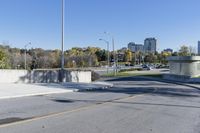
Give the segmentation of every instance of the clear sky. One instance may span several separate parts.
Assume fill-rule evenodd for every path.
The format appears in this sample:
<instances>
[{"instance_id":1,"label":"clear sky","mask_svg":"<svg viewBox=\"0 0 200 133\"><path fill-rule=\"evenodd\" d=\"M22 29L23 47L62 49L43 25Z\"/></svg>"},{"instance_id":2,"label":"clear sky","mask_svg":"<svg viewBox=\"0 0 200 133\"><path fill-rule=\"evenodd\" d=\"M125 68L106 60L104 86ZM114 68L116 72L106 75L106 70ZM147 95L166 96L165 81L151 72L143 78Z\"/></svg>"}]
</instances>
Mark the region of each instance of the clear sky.
<instances>
[{"instance_id":1,"label":"clear sky","mask_svg":"<svg viewBox=\"0 0 200 133\"><path fill-rule=\"evenodd\" d=\"M78 47L97 46L102 48L106 48L106 45L102 42L98 41L99 38L103 38L110 41L109 37L102 32L106 31L110 33L115 37L115 43L117 48L126 47L129 41L143 44L145 37L154 37L158 39L158 49L161 50L165 48L172 48L176 50L183 44L195 46L197 45L197 41L200 40L200 0L66 0L65 19L65 49L68 49L72 47ZM51 49L60 48L61 42L61 0L0 0L0 43L5 42L10 43L14 47L23 48L26 43L31 42L33 48L40 47L46 49Z\"/></svg>"}]
</instances>

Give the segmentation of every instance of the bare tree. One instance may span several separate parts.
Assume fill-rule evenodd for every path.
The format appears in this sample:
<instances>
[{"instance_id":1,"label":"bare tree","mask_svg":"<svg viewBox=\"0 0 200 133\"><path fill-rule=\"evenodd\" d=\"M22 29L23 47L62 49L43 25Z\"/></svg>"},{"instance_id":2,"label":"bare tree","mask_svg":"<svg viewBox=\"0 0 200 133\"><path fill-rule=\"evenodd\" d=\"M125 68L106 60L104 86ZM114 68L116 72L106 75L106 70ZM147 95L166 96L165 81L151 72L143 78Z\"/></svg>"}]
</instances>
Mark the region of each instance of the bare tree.
<instances>
[{"instance_id":1,"label":"bare tree","mask_svg":"<svg viewBox=\"0 0 200 133\"><path fill-rule=\"evenodd\" d=\"M197 54L197 48L193 46L189 46L189 51L190 55L194 56L195 55Z\"/></svg>"}]
</instances>

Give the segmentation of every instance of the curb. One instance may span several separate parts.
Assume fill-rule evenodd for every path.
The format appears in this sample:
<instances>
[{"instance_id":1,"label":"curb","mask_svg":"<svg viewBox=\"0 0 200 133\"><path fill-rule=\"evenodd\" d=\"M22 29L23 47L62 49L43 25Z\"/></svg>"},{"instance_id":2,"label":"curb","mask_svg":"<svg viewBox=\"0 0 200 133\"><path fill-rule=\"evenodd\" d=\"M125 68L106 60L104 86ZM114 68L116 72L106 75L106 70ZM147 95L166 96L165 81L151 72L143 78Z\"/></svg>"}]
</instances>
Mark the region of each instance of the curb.
<instances>
[{"instance_id":1,"label":"curb","mask_svg":"<svg viewBox=\"0 0 200 133\"><path fill-rule=\"evenodd\" d=\"M97 86L97 87L88 88L84 89L75 89L72 91L77 92L81 92L94 91L98 91L103 90L108 88L112 88L114 85L110 83L104 82L94 82L90 84Z\"/></svg>"},{"instance_id":2,"label":"curb","mask_svg":"<svg viewBox=\"0 0 200 133\"><path fill-rule=\"evenodd\" d=\"M0 100L5 99L18 98L24 97L37 96L44 95L57 94L66 93L73 92L73 90L62 90L64 91L54 92L45 92L41 93L29 94L20 95L12 96L6 96L0 97Z\"/></svg>"}]
</instances>

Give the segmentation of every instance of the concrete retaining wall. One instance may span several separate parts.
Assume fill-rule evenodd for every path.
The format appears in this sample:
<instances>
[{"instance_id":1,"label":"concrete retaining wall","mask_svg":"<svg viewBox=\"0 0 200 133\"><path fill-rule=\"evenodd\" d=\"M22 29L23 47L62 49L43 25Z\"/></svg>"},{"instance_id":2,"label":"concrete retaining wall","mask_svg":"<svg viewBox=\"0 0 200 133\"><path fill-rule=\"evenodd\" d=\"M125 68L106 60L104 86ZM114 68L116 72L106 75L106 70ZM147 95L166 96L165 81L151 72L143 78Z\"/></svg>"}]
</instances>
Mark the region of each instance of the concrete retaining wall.
<instances>
[{"instance_id":1,"label":"concrete retaining wall","mask_svg":"<svg viewBox=\"0 0 200 133\"><path fill-rule=\"evenodd\" d=\"M63 77L63 82L82 82L87 83L91 82L92 77L91 76L92 71L68 70L61 71L59 70L35 70L31 71L21 70L0 70L0 83L57 83L61 81L61 74L63 74L64 78Z\"/></svg>"},{"instance_id":2,"label":"concrete retaining wall","mask_svg":"<svg viewBox=\"0 0 200 133\"><path fill-rule=\"evenodd\" d=\"M23 77L24 77L24 79L23 82L29 82L29 79L25 78L26 75L27 77L29 74L29 72L24 70L0 70L0 83L13 83L20 82L20 78Z\"/></svg>"}]
</instances>

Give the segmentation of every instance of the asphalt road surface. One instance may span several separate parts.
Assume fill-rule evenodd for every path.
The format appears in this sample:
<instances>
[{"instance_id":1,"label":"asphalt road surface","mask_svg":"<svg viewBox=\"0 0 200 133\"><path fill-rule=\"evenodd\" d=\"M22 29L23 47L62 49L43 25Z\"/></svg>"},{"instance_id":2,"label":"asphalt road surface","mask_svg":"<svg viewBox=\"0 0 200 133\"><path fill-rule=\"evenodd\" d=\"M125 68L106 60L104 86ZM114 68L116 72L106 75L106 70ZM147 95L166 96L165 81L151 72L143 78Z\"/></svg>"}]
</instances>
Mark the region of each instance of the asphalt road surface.
<instances>
[{"instance_id":1,"label":"asphalt road surface","mask_svg":"<svg viewBox=\"0 0 200 133\"><path fill-rule=\"evenodd\" d=\"M121 78L117 79L109 79L106 81L114 83L115 86L101 91L79 92L62 94L44 95L29 97L8 99L0 100L0 133L200 133L200 91L197 87L193 87L186 85L179 85L138 78Z\"/></svg>"}]
</instances>

